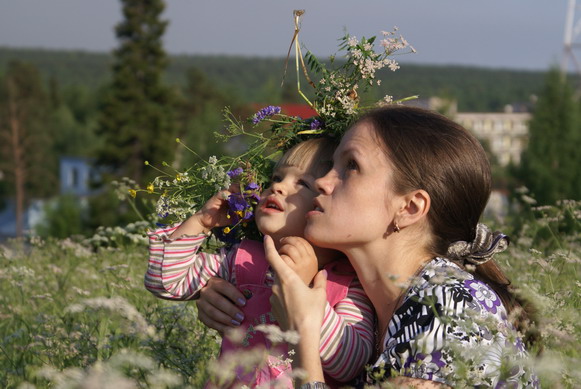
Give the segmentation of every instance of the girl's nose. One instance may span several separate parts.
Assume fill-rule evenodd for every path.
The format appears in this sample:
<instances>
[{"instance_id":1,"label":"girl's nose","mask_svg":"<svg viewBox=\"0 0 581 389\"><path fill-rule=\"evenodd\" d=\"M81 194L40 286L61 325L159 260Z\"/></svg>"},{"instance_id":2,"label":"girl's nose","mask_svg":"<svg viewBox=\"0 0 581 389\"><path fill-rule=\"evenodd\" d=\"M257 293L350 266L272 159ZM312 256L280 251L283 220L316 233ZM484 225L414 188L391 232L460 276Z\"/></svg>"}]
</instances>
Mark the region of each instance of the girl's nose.
<instances>
[{"instance_id":1,"label":"girl's nose","mask_svg":"<svg viewBox=\"0 0 581 389\"><path fill-rule=\"evenodd\" d=\"M271 186L272 193L285 194L286 190L284 185L282 181L280 182L273 182Z\"/></svg>"},{"instance_id":2,"label":"girl's nose","mask_svg":"<svg viewBox=\"0 0 581 389\"><path fill-rule=\"evenodd\" d=\"M322 194L326 195L331 194L334 188L334 183L336 179L337 175L336 171L332 168L326 175L315 180L315 185L317 190Z\"/></svg>"}]
</instances>

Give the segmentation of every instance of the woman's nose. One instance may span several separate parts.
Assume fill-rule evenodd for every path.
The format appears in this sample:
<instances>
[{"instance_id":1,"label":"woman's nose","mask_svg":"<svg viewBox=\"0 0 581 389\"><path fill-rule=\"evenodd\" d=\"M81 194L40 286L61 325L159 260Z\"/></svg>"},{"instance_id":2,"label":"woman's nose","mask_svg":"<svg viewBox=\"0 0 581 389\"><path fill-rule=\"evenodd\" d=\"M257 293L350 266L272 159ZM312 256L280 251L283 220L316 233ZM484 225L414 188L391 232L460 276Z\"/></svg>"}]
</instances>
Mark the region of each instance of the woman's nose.
<instances>
[{"instance_id":1,"label":"woman's nose","mask_svg":"<svg viewBox=\"0 0 581 389\"><path fill-rule=\"evenodd\" d=\"M334 186L335 178L337 177L337 173L332 168L326 175L315 180L315 185L317 190L322 194L331 194L333 190Z\"/></svg>"}]
</instances>

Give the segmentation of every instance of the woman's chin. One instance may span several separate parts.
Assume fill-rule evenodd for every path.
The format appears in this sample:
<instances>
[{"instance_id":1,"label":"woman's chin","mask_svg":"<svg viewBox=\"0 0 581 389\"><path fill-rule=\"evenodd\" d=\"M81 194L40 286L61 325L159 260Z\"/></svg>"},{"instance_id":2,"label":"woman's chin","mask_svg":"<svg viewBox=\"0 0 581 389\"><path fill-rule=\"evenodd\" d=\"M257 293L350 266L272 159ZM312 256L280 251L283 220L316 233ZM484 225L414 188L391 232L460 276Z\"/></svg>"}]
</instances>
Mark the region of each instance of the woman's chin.
<instances>
[{"instance_id":1,"label":"woman's chin","mask_svg":"<svg viewBox=\"0 0 581 389\"><path fill-rule=\"evenodd\" d=\"M304 232L305 238L312 244L319 247L324 248L333 248L329 238L330 238L329 234L324 232L318 231L318 229L307 225Z\"/></svg>"}]
</instances>

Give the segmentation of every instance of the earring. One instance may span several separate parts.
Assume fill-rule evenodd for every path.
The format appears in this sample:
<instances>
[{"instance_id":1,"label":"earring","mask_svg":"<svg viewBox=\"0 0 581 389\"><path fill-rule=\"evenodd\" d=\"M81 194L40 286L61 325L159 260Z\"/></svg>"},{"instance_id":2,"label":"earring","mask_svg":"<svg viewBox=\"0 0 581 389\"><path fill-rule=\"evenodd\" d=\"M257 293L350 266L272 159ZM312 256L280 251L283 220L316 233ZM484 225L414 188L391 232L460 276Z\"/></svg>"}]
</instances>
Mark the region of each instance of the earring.
<instances>
[{"instance_id":1,"label":"earring","mask_svg":"<svg viewBox=\"0 0 581 389\"><path fill-rule=\"evenodd\" d=\"M394 222L393 232L398 233L400 232L400 228L397 222Z\"/></svg>"}]
</instances>

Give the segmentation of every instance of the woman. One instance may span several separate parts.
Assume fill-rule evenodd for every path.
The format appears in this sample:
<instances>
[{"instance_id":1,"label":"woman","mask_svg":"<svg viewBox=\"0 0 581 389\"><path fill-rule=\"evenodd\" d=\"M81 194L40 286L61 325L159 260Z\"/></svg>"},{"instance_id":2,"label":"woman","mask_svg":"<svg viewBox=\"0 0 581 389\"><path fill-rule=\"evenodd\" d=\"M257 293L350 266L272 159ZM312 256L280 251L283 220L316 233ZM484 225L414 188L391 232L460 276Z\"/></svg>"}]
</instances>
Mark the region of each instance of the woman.
<instances>
[{"instance_id":1,"label":"woman","mask_svg":"<svg viewBox=\"0 0 581 389\"><path fill-rule=\"evenodd\" d=\"M398 106L376 110L363 117L345 134L334 156L333 169L316 183L320 192L313 211L308 214L305 236L314 245L336 249L347 255L376 310L378 334L378 358L373 372L368 375L367 384L389 379L396 384L428 387L469 385L525 387L536 386L536 378L526 371L526 352L513 327L523 330L528 317L508 288L509 282L491 258L493 254L506 248L508 241L504 235L492 232L478 223L491 191L491 176L488 160L479 142L462 127L439 114L416 108ZM322 379L316 348L323 311L325 274L317 274L313 289L305 288L287 264L292 258L280 258L268 236L265 240L268 258L280 278L272 300L280 324L300 333L301 340L297 349L300 363L307 372L306 387L319 387ZM412 280L409 286L402 288L402 282Z\"/></svg>"}]
</instances>

